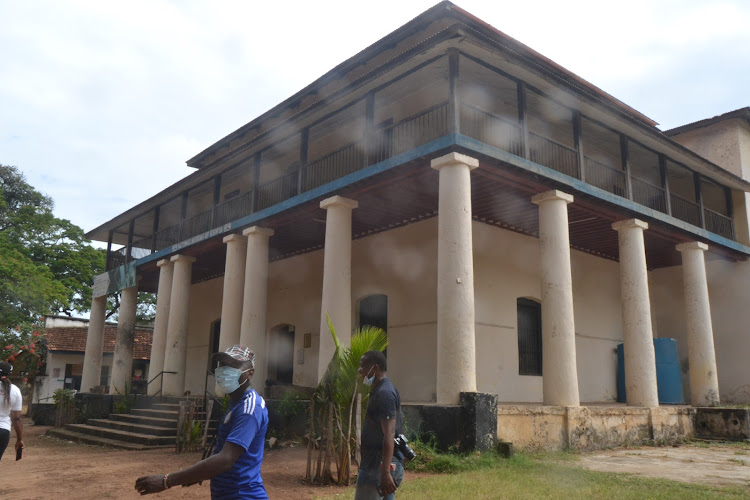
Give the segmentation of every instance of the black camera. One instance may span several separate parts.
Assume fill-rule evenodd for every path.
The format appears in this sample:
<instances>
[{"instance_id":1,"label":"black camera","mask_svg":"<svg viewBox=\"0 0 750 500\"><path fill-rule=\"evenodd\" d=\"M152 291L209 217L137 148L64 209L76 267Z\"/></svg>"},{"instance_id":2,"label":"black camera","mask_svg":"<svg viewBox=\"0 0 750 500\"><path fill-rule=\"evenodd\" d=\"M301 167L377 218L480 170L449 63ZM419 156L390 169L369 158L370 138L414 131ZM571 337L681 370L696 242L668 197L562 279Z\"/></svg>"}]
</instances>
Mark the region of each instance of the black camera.
<instances>
[{"instance_id":1,"label":"black camera","mask_svg":"<svg viewBox=\"0 0 750 500\"><path fill-rule=\"evenodd\" d=\"M415 451L409 446L407 438L402 434L400 434L394 438L395 445L397 449L401 452L404 457L405 461L410 461L414 459L416 455Z\"/></svg>"}]
</instances>

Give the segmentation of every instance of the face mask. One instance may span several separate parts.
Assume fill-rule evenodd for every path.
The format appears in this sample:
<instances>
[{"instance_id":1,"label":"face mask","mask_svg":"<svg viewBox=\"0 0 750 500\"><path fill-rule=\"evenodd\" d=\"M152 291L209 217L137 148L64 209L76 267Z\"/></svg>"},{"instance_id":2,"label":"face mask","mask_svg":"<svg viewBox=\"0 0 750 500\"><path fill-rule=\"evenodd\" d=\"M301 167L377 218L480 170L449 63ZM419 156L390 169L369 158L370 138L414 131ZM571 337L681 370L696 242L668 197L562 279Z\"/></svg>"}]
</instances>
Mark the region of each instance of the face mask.
<instances>
[{"instance_id":1,"label":"face mask","mask_svg":"<svg viewBox=\"0 0 750 500\"><path fill-rule=\"evenodd\" d=\"M241 384L240 384L239 379L242 374L250 370L250 369L242 371L240 369L224 365L215 369L215 377L218 387L226 394L230 394L239 388Z\"/></svg>"},{"instance_id":2,"label":"face mask","mask_svg":"<svg viewBox=\"0 0 750 500\"><path fill-rule=\"evenodd\" d=\"M374 381L375 375L373 374L372 376L366 377L363 380L364 385L369 386L371 386L372 385ZM368 373L369 374L372 370L375 367L373 366Z\"/></svg>"}]
</instances>

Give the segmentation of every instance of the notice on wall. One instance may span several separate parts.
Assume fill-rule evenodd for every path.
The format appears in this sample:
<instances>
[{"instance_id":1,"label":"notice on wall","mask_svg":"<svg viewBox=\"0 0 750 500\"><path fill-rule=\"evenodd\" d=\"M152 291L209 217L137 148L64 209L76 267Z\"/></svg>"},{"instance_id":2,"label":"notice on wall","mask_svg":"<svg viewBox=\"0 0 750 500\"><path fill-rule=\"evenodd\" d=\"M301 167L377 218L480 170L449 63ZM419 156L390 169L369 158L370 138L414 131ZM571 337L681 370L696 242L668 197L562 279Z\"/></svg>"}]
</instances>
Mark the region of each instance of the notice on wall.
<instances>
[{"instance_id":1,"label":"notice on wall","mask_svg":"<svg viewBox=\"0 0 750 500\"><path fill-rule=\"evenodd\" d=\"M304 364L304 348L297 350L297 364Z\"/></svg>"}]
</instances>

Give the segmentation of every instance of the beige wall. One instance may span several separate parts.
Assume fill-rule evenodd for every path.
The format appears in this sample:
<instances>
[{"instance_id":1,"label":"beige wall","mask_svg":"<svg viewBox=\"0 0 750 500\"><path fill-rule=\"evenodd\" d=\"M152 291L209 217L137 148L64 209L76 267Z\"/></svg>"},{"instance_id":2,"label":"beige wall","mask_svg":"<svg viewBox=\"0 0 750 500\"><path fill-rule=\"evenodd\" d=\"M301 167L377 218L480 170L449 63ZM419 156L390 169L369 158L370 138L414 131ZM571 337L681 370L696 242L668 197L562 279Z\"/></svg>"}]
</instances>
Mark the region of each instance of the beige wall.
<instances>
[{"instance_id":1,"label":"beige wall","mask_svg":"<svg viewBox=\"0 0 750 500\"><path fill-rule=\"evenodd\" d=\"M206 369L208 369L209 343L212 323L220 319L222 297L223 277L193 285L190 292L187 346L187 354L185 388L193 394L202 394L205 386ZM213 391L212 384L209 384L209 389ZM168 373L163 377L170 377Z\"/></svg>"},{"instance_id":2,"label":"beige wall","mask_svg":"<svg viewBox=\"0 0 750 500\"><path fill-rule=\"evenodd\" d=\"M437 217L353 241L352 278L353 330L358 324L357 306L360 299L373 294L388 295L389 374L406 401L434 401L436 390L436 321ZM518 376L518 353L516 301L520 297L539 299L540 294L539 243L537 239L476 222L473 226L474 240L478 390L499 394L499 401L538 402L542 400L542 377ZM618 263L573 251L572 264L579 384L582 401L609 401L616 397L616 368L615 347L622 339ZM294 384L313 387L316 382L322 278L323 250L270 263L267 331L278 325L295 325ZM208 342L211 323L219 318L223 278L194 285L191 295L187 385L191 391L202 391L208 354ZM304 333L311 333L312 347L303 348ZM268 362L259 354L258 362Z\"/></svg>"},{"instance_id":3,"label":"beige wall","mask_svg":"<svg viewBox=\"0 0 750 500\"><path fill-rule=\"evenodd\" d=\"M734 119L720 122L672 136L674 140L687 147L703 157L733 173L746 179L750 179L750 168L743 169L740 154L740 119Z\"/></svg>"},{"instance_id":4,"label":"beige wall","mask_svg":"<svg viewBox=\"0 0 750 500\"><path fill-rule=\"evenodd\" d=\"M707 261L707 269L720 395L721 401L725 403L750 403L750 365L747 360L747 353L750 353L750 333L747 326L750 322L750 309L747 304L748 292L747 284L750 280L750 262L740 262L734 263L717 260ZM655 302L654 312L659 328L659 337L676 338L683 374L683 386L686 399L689 399L688 356L681 266L651 271L651 289Z\"/></svg>"}]
</instances>

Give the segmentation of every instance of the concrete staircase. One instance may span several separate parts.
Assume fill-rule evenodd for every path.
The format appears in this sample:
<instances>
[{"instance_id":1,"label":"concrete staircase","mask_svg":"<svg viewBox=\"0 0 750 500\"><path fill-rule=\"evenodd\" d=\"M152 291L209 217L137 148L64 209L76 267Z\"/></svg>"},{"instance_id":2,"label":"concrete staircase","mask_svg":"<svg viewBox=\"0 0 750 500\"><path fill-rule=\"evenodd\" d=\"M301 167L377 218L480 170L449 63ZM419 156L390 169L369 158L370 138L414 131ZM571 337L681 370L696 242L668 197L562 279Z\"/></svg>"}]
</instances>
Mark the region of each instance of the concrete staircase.
<instances>
[{"instance_id":1,"label":"concrete staircase","mask_svg":"<svg viewBox=\"0 0 750 500\"><path fill-rule=\"evenodd\" d=\"M128 450L141 450L159 448L174 447L176 443L179 407L179 400L166 400L160 397L161 402L154 402L145 408L134 408L127 414L110 414L108 419L90 419L84 424L68 424L61 428L50 429L46 434L65 440ZM205 418L199 402L195 418L201 420ZM215 424L209 427L209 438L212 434Z\"/></svg>"}]
</instances>

